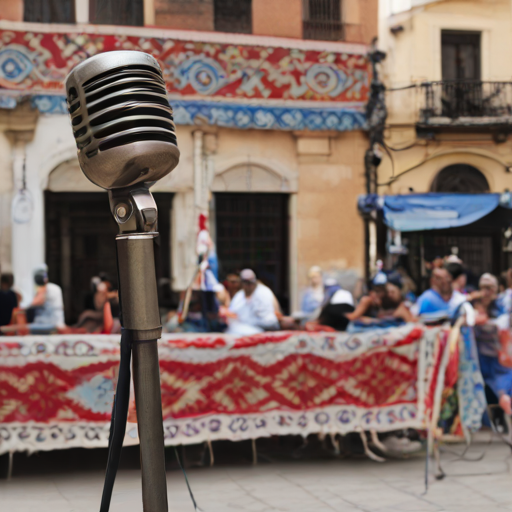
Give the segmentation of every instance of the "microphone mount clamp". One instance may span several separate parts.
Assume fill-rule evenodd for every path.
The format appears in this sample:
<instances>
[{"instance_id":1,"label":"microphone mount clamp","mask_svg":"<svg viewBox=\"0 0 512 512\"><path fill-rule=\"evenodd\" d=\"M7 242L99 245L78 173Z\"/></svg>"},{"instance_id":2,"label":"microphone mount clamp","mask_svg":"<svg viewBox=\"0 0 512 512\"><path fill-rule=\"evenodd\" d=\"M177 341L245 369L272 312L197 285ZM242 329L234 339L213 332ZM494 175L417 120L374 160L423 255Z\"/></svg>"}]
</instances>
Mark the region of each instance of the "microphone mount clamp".
<instances>
[{"instance_id":1,"label":"microphone mount clamp","mask_svg":"<svg viewBox=\"0 0 512 512\"><path fill-rule=\"evenodd\" d=\"M110 205L112 214L118 225L121 233L155 233L157 236L157 207L154 199L146 184L138 184L131 187L116 189L112 189L108 191Z\"/></svg>"}]
</instances>

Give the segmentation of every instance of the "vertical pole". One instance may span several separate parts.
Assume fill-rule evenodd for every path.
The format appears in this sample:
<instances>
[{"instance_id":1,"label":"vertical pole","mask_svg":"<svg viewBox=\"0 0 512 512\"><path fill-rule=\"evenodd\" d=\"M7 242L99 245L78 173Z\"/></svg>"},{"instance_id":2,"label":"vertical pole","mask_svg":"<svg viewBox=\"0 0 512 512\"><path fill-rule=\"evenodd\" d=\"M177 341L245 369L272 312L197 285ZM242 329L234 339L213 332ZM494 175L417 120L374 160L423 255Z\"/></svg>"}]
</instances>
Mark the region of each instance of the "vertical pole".
<instances>
[{"instance_id":1,"label":"vertical pole","mask_svg":"<svg viewBox=\"0 0 512 512\"><path fill-rule=\"evenodd\" d=\"M290 313L299 310L299 281L298 277L299 273L298 260L298 220L297 213L298 207L297 194L290 194L289 199L289 257L289 277L290 299Z\"/></svg>"},{"instance_id":2,"label":"vertical pole","mask_svg":"<svg viewBox=\"0 0 512 512\"><path fill-rule=\"evenodd\" d=\"M139 438L140 438L140 453L142 480L142 488L143 508L145 512L168 512L165 469L165 459L163 425L157 340L133 342L133 374Z\"/></svg>"},{"instance_id":3,"label":"vertical pole","mask_svg":"<svg viewBox=\"0 0 512 512\"><path fill-rule=\"evenodd\" d=\"M205 209L204 192L203 168L204 164L203 157L203 133L200 129L193 132L193 161L194 183L194 199L196 214L195 218L197 219L197 214Z\"/></svg>"},{"instance_id":4,"label":"vertical pole","mask_svg":"<svg viewBox=\"0 0 512 512\"><path fill-rule=\"evenodd\" d=\"M365 251L365 260L364 273L366 281L370 278L370 258L371 260L370 253L370 231L369 226L370 222L368 218L364 218L364 229Z\"/></svg>"},{"instance_id":5,"label":"vertical pole","mask_svg":"<svg viewBox=\"0 0 512 512\"><path fill-rule=\"evenodd\" d=\"M377 254L377 235L376 224L373 219L369 221L369 266L370 274L374 272L376 268Z\"/></svg>"},{"instance_id":6,"label":"vertical pole","mask_svg":"<svg viewBox=\"0 0 512 512\"><path fill-rule=\"evenodd\" d=\"M116 238L120 289L120 302L123 329L129 329L132 341L133 373L141 458L143 512L168 512L165 466L165 458L163 424L157 340L162 335L158 302L154 250L154 239L157 234L157 208L153 198L146 188L135 188L131 190L115 190L109 192L111 209L122 231Z\"/></svg>"}]
</instances>

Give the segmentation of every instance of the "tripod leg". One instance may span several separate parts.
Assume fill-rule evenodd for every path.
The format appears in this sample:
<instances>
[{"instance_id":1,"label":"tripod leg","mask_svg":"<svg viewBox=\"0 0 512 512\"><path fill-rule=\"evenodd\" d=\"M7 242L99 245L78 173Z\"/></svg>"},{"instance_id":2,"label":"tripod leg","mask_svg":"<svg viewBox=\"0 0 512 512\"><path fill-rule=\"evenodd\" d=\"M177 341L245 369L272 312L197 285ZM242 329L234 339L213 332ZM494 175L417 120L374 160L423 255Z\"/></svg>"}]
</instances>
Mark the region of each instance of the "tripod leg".
<instances>
[{"instance_id":1,"label":"tripod leg","mask_svg":"<svg viewBox=\"0 0 512 512\"><path fill-rule=\"evenodd\" d=\"M115 479L119 464L123 442L125 434L130 392L130 374L131 344L131 336L129 331L123 329L121 339L119 373L116 394L114 400L111 422L111 429L109 439L109 448L107 468L101 504L100 508L100 512L108 512L110 505Z\"/></svg>"},{"instance_id":2,"label":"tripod leg","mask_svg":"<svg viewBox=\"0 0 512 512\"><path fill-rule=\"evenodd\" d=\"M168 508L166 487L164 442L159 369L157 346L157 340L151 341L135 342L133 346L133 372L141 457L143 505L144 512L167 512Z\"/></svg>"}]
</instances>

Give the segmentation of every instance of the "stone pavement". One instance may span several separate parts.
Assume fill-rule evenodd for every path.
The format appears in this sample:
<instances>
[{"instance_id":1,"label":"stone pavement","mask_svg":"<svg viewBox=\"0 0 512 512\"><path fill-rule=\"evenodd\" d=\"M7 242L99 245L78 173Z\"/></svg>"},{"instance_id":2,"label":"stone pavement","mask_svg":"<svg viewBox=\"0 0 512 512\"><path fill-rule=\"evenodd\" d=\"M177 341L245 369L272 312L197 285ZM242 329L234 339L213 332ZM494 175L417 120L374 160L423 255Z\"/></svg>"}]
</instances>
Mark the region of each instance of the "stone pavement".
<instances>
[{"instance_id":1,"label":"stone pavement","mask_svg":"<svg viewBox=\"0 0 512 512\"><path fill-rule=\"evenodd\" d=\"M187 470L199 506L203 512L328 512L332 511L347 512L359 511L376 512L426 512L435 511L466 512L512 510L512 493L511 450L496 440L490 444L480 441L472 447L466 457L475 459L485 451L484 459L477 461L460 460L456 453L462 453L462 445L445 446L442 458L447 478L437 481L431 475L429 492L424 495L424 458L419 456L404 460L390 460L380 463L360 458L351 458L339 460L310 460L262 463L255 466L231 465ZM78 460L86 450L75 450L73 464L57 468L47 463L48 453L43 456L33 455L17 468L11 481L0 481L0 512L89 512L98 510L101 493L104 459L91 463L89 456L83 455L83 461ZM111 508L112 512L142 512L139 469L125 466L118 474ZM168 469L169 508L171 512L194 512L181 472Z\"/></svg>"}]
</instances>

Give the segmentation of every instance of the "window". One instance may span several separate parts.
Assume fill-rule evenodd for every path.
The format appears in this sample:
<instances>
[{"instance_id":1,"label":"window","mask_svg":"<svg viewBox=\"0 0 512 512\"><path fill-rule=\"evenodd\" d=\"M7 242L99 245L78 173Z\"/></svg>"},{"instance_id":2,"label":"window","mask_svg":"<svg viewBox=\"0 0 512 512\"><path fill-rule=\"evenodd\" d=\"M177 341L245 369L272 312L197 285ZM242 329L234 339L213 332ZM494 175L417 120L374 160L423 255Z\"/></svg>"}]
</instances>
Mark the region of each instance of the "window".
<instances>
[{"instance_id":1,"label":"window","mask_svg":"<svg viewBox=\"0 0 512 512\"><path fill-rule=\"evenodd\" d=\"M24 2L24 21L28 22L49 23L75 23L75 0L31 0Z\"/></svg>"},{"instance_id":2,"label":"window","mask_svg":"<svg viewBox=\"0 0 512 512\"><path fill-rule=\"evenodd\" d=\"M442 80L480 80L480 33L476 32L468 32L442 31Z\"/></svg>"},{"instance_id":3,"label":"window","mask_svg":"<svg viewBox=\"0 0 512 512\"><path fill-rule=\"evenodd\" d=\"M480 79L480 32L466 32L442 31L442 115L453 118L464 116L474 117L483 115L486 104L484 97L484 93Z\"/></svg>"},{"instance_id":4,"label":"window","mask_svg":"<svg viewBox=\"0 0 512 512\"><path fill-rule=\"evenodd\" d=\"M254 270L259 280L272 289L279 301L284 311L288 311L288 269L288 247L289 241L288 218L288 194L244 193L215 193L216 242L221 281L228 273L237 272L247 267Z\"/></svg>"},{"instance_id":5,"label":"window","mask_svg":"<svg viewBox=\"0 0 512 512\"><path fill-rule=\"evenodd\" d=\"M143 9L143 0L90 0L89 9L89 22L93 24L130 25L128 26L141 26L144 24Z\"/></svg>"},{"instance_id":6,"label":"window","mask_svg":"<svg viewBox=\"0 0 512 512\"><path fill-rule=\"evenodd\" d=\"M214 0L214 27L216 31L236 33L252 33L252 4L251 0Z\"/></svg>"},{"instance_id":7,"label":"window","mask_svg":"<svg viewBox=\"0 0 512 512\"><path fill-rule=\"evenodd\" d=\"M341 0L303 0L303 35L304 39L330 40L343 40L343 31Z\"/></svg>"},{"instance_id":8,"label":"window","mask_svg":"<svg viewBox=\"0 0 512 512\"><path fill-rule=\"evenodd\" d=\"M436 176L431 187L431 192L458 193L489 193L489 185L486 178L479 170L472 166L465 164L456 164L443 168Z\"/></svg>"}]
</instances>

